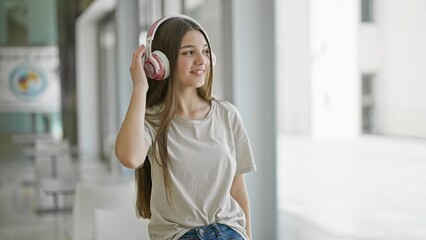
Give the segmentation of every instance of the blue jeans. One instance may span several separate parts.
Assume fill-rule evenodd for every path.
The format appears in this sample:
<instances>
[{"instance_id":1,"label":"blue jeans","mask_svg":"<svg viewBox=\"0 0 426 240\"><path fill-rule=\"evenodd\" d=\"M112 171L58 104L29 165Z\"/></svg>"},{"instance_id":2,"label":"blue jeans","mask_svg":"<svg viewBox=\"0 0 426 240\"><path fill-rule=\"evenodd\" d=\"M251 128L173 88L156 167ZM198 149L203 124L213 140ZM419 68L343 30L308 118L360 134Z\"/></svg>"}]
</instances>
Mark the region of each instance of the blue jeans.
<instances>
[{"instance_id":1,"label":"blue jeans","mask_svg":"<svg viewBox=\"0 0 426 240\"><path fill-rule=\"evenodd\" d=\"M223 224L220 224L215 223L205 226L203 226L192 229L185 234L179 239L181 240L244 240L244 238L237 232L228 226Z\"/></svg>"}]
</instances>

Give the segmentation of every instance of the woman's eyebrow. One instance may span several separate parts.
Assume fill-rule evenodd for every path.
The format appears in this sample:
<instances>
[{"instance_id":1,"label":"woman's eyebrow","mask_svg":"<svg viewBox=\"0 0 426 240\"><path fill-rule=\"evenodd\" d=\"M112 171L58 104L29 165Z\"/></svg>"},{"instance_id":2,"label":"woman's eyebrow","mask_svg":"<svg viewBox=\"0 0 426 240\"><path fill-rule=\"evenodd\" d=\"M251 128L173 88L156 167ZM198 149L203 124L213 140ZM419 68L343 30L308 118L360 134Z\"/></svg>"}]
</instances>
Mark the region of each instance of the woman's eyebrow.
<instances>
[{"instance_id":1,"label":"woman's eyebrow","mask_svg":"<svg viewBox=\"0 0 426 240\"><path fill-rule=\"evenodd\" d=\"M186 46L182 46L181 49L186 48L191 48L195 47L192 45L184 45Z\"/></svg>"},{"instance_id":2,"label":"woman's eyebrow","mask_svg":"<svg viewBox=\"0 0 426 240\"><path fill-rule=\"evenodd\" d=\"M182 46L181 49L186 48L193 48L196 46L192 45L184 45L186 46ZM206 44L202 47L208 47L208 44Z\"/></svg>"}]
</instances>

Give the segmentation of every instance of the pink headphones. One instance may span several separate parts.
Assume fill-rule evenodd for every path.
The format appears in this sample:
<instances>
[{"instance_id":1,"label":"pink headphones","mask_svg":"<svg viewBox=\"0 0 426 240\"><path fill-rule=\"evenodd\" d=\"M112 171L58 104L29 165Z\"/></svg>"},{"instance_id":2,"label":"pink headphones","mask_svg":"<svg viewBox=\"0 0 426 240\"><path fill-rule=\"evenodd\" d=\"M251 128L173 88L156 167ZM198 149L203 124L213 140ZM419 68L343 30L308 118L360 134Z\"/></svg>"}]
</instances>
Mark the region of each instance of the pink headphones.
<instances>
[{"instance_id":1,"label":"pink headphones","mask_svg":"<svg viewBox=\"0 0 426 240\"><path fill-rule=\"evenodd\" d=\"M202 31L206 37L209 43L208 37L205 31L199 23L195 20L185 15L179 14L169 16L164 17L156 21L150 28L147 34L146 41L146 57L144 61L144 69L146 74L148 78L156 80L161 80L165 79L170 76L170 68L169 61L166 55L162 52L158 50L152 52L151 47L152 42L154 39L155 33L158 28L162 23L171 18L178 18L187 19L193 22L198 25L198 26ZM216 59L213 51L211 55L212 59L212 64L215 65Z\"/></svg>"}]
</instances>

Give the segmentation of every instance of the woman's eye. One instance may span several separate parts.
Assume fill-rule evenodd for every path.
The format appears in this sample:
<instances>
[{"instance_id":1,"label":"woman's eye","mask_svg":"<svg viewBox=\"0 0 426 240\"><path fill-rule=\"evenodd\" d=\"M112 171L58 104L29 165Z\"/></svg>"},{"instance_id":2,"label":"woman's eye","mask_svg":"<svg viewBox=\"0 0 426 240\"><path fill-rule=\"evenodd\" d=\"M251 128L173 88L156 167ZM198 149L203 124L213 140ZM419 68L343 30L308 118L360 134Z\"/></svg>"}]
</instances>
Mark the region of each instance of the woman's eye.
<instances>
[{"instance_id":1,"label":"woman's eye","mask_svg":"<svg viewBox=\"0 0 426 240\"><path fill-rule=\"evenodd\" d=\"M186 51L182 52L182 55L190 55L194 54L194 51L192 50L190 51ZM209 55L210 53L211 52L207 49L208 50L203 50L202 53L204 55Z\"/></svg>"}]
</instances>

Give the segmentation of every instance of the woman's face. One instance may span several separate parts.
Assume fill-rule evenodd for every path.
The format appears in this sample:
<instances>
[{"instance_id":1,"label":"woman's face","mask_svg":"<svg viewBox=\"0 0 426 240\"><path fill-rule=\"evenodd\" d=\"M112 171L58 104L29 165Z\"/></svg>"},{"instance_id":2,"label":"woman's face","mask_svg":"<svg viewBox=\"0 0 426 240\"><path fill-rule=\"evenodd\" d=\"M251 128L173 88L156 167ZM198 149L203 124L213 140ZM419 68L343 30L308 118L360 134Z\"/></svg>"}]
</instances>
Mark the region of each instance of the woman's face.
<instances>
[{"instance_id":1,"label":"woman's face","mask_svg":"<svg viewBox=\"0 0 426 240\"><path fill-rule=\"evenodd\" d=\"M192 30L187 32L182 40L181 46L179 52L177 62L177 80L182 88L198 88L203 86L206 80L208 73L210 65L209 51L208 44L204 36L200 31L196 30Z\"/></svg>"}]
</instances>

